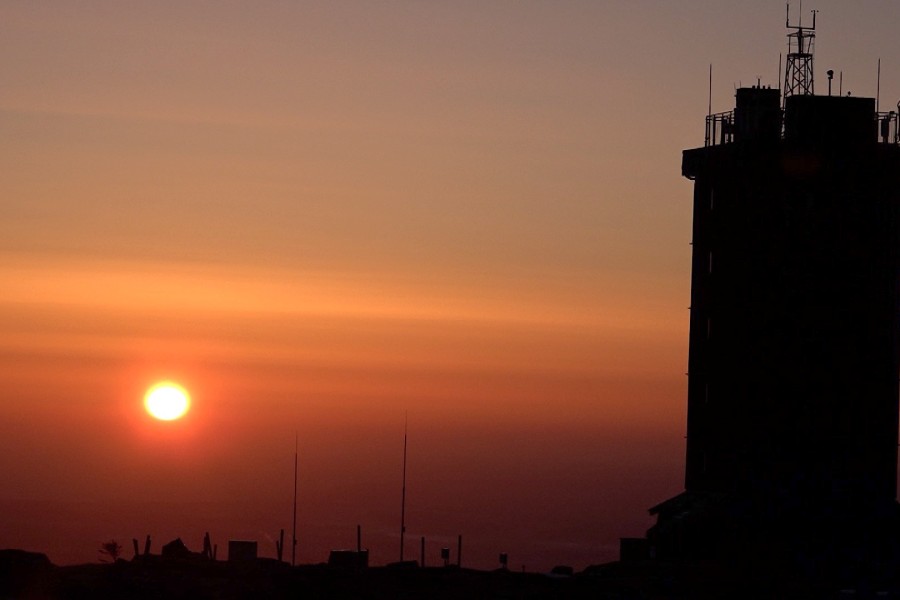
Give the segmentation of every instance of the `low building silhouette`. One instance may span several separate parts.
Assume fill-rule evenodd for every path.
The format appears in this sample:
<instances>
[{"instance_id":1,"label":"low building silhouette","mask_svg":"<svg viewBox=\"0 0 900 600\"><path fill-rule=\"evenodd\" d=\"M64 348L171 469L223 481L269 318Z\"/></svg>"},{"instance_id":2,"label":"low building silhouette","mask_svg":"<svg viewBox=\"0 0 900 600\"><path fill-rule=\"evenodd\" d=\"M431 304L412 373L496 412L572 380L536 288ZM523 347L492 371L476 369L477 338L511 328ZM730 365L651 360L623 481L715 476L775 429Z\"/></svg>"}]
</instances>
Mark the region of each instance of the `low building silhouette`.
<instances>
[{"instance_id":1,"label":"low building silhouette","mask_svg":"<svg viewBox=\"0 0 900 600\"><path fill-rule=\"evenodd\" d=\"M255 561L258 556L258 543L255 541L239 540L229 540L228 545L228 562L248 562Z\"/></svg>"},{"instance_id":2,"label":"low building silhouette","mask_svg":"<svg viewBox=\"0 0 900 600\"><path fill-rule=\"evenodd\" d=\"M356 550L340 549L330 551L327 565L334 568L355 570L367 568L369 563L369 550Z\"/></svg>"}]
</instances>

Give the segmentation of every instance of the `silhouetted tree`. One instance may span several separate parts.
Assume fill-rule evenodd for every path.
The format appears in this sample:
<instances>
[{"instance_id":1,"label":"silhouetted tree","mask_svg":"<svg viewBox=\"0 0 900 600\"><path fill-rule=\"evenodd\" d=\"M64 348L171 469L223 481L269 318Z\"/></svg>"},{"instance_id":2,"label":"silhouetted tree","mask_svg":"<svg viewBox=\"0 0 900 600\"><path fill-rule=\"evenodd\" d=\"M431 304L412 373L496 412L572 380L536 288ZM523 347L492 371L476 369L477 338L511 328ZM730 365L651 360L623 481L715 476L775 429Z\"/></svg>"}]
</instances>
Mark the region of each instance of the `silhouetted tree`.
<instances>
[{"instance_id":1,"label":"silhouetted tree","mask_svg":"<svg viewBox=\"0 0 900 600\"><path fill-rule=\"evenodd\" d=\"M101 562L110 562L114 563L121 553L122 547L119 543L114 540L110 540L110 541L102 543L99 550Z\"/></svg>"}]
</instances>

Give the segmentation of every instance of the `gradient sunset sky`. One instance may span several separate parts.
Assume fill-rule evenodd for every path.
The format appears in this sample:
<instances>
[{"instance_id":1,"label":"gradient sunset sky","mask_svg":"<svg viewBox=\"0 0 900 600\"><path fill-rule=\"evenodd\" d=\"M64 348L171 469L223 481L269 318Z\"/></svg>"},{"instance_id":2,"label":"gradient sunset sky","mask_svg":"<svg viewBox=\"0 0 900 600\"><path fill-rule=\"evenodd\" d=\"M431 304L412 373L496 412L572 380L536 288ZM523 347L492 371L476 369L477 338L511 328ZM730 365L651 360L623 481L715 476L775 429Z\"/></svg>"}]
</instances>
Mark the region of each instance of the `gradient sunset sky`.
<instances>
[{"instance_id":1,"label":"gradient sunset sky","mask_svg":"<svg viewBox=\"0 0 900 600\"><path fill-rule=\"evenodd\" d=\"M113 538L130 548L130 538L152 534L155 548L179 536L196 551L208 530L223 557L228 539L256 539L264 556L273 556L279 528L290 528L295 433L299 440L298 561L323 562L330 548L353 547L358 523L375 565L398 559L404 414L409 424L407 558L418 558L418 539L426 536L430 562L464 535L464 565L491 569L504 551L515 568L583 567L617 558L618 537L642 535L651 522L645 509L682 490L691 232L691 185L680 177L681 150L702 145L709 62L714 68L713 111L731 110L736 85L778 85L778 54L786 50L782 0L488 2L112 1L1 1L0 6L0 505L0 546L46 552L56 564L95 561L100 543ZM826 91L825 70L843 71L843 92L875 96L877 59L882 58L881 108L894 108L900 96L900 4L894 0L804 2L818 10L817 91ZM182 420L162 424L143 412L142 393L159 379L177 379L193 394L193 410Z\"/></svg>"}]
</instances>

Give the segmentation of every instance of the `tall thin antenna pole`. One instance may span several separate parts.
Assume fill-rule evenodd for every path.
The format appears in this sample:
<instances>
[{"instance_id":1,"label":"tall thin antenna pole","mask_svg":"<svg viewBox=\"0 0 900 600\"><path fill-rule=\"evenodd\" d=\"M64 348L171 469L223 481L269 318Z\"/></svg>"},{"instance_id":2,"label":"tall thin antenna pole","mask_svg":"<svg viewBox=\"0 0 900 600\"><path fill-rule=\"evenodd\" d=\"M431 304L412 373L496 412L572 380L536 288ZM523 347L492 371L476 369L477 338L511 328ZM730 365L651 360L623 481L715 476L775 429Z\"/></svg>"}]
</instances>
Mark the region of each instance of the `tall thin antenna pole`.
<instances>
[{"instance_id":1,"label":"tall thin antenna pole","mask_svg":"<svg viewBox=\"0 0 900 600\"><path fill-rule=\"evenodd\" d=\"M405 414L404 433L403 460L402 493L401 496L401 518L400 541L400 561L404 561L404 541L406 528L405 525L405 509L406 487L407 457L407 447L408 417L408 413Z\"/></svg>"},{"instance_id":2,"label":"tall thin antenna pole","mask_svg":"<svg viewBox=\"0 0 900 600\"><path fill-rule=\"evenodd\" d=\"M297 540L296 532L297 514L297 499L298 477L298 436L295 432L295 449L294 472L294 485L293 508L292 544L291 565L295 567Z\"/></svg>"},{"instance_id":3,"label":"tall thin antenna pole","mask_svg":"<svg viewBox=\"0 0 900 600\"><path fill-rule=\"evenodd\" d=\"M705 125L705 134L704 145L708 146L714 143L713 136L714 138L714 126L712 120L712 62L709 65L709 79L708 102L708 112Z\"/></svg>"},{"instance_id":4,"label":"tall thin antenna pole","mask_svg":"<svg viewBox=\"0 0 900 600\"><path fill-rule=\"evenodd\" d=\"M881 60L879 57L878 61L877 74L877 80L876 103L876 113L880 112L879 111L880 103L880 78L881 64Z\"/></svg>"}]
</instances>

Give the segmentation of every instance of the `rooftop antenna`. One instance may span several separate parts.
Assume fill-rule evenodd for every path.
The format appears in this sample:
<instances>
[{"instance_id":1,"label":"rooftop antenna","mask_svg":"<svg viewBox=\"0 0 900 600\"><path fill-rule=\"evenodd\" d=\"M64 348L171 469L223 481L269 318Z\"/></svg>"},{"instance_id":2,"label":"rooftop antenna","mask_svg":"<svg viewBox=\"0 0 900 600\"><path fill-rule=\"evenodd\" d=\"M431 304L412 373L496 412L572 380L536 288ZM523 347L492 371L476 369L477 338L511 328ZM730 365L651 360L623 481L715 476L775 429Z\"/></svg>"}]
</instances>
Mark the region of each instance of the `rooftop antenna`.
<instances>
[{"instance_id":1,"label":"rooftop antenna","mask_svg":"<svg viewBox=\"0 0 900 600\"><path fill-rule=\"evenodd\" d=\"M877 80L876 103L876 113L880 112L879 111L880 103L880 80L881 64L881 60L879 57L878 61L877 72Z\"/></svg>"},{"instance_id":2,"label":"rooftop antenna","mask_svg":"<svg viewBox=\"0 0 900 600\"><path fill-rule=\"evenodd\" d=\"M297 540L296 532L297 512L298 465L298 434L295 432L295 449L294 472L294 484L293 507L292 545L291 561L291 565L295 567Z\"/></svg>"},{"instance_id":3,"label":"rooftop antenna","mask_svg":"<svg viewBox=\"0 0 900 600\"><path fill-rule=\"evenodd\" d=\"M404 541L406 528L405 525L405 509L406 487L407 457L407 451L408 413L405 413L404 434L403 457L402 493L401 496L401 517L400 540L400 561L404 562Z\"/></svg>"},{"instance_id":4,"label":"rooftop antenna","mask_svg":"<svg viewBox=\"0 0 900 600\"><path fill-rule=\"evenodd\" d=\"M785 99L792 95L814 95L813 53L814 49L817 10L812 10L812 26L806 26L802 25L802 2L800 6L801 15L798 24L792 25L790 19L790 6L788 2L786 14L786 28L793 31L788 34L788 55L787 53L783 95Z\"/></svg>"},{"instance_id":5,"label":"rooftop antenna","mask_svg":"<svg viewBox=\"0 0 900 600\"><path fill-rule=\"evenodd\" d=\"M713 76L712 72L713 68L712 67L712 63L710 63L709 68L709 80L708 103L708 117L712 116L712 82Z\"/></svg>"}]
</instances>

